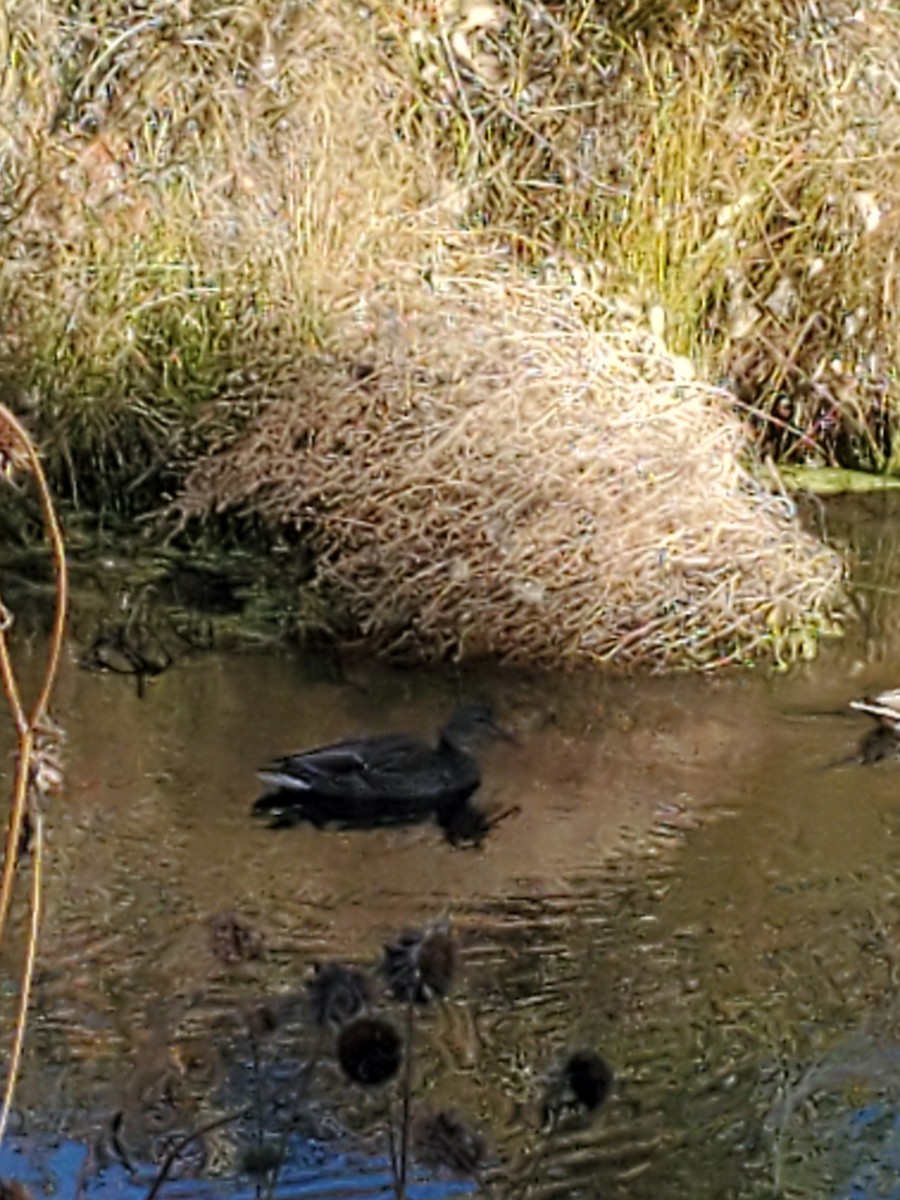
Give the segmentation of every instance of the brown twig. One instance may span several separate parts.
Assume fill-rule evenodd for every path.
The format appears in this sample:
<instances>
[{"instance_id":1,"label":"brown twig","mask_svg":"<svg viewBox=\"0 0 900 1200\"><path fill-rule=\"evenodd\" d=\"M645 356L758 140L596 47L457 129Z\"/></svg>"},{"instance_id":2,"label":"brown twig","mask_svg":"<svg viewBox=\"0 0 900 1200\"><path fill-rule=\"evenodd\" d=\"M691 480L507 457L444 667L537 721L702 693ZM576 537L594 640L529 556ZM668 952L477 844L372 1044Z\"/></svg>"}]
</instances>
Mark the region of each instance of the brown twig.
<instances>
[{"instance_id":1,"label":"brown twig","mask_svg":"<svg viewBox=\"0 0 900 1200\"><path fill-rule=\"evenodd\" d=\"M68 601L68 584L64 542L46 479L33 443L26 430L5 405L0 404L0 424L5 422L14 434L17 449L23 453L37 483L46 533L50 541L56 578L55 613L44 677L36 699L27 717L10 659L7 633L12 620L7 616L0 627L0 676L18 734L18 757L12 807L7 832L2 875L0 879L0 945L3 938L12 895L13 883L30 776L35 732L46 714L46 707L57 673L62 649Z\"/></svg>"},{"instance_id":2,"label":"brown twig","mask_svg":"<svg viewBox=\"0 0 900 1200\"><path fill-rule=\"evenodd\" d=\"M399 1178L396 1182L397 1200L406 1200L410 1151L410 1131L413 1059L413 1048L415 1029L414 992L407 999L406 1016L406 1039L404 1069L402 1081L400 1145Z\"/></svg>"},{"instance_id":3,"label":"brown twig","mask_svg":"<svg viewBox=\"0 0 900 1200\"><path fill-rule=\"evenodd\" d=\"M31 988L33 979L41 910L41 891L43 868L43 818L39 811L33 814L34 827L33 842L34 852L30 901L31 915L25 961L23 968L13 1044L4 1091L0 1121L0 1143L5 1135L23 1050Z\"/></svg>"},{"instance_id":4,"label":"brown twig","mask_svg":"<svg viewBox=\"0 0 900 1200\"><path fill-rule=\"evenodd\" d=\"M67 574L64 543L53 503L35 446L26 430L5 405L0 404L0 427L3 433L5 467L10 470L27 466L37 483L46 534L50 542L56 578L54 621L43 679L30 711L24 704L11 659L8 636L12 623L12 615L0 603L0 679L17 735L17 757L0 887L0 945L3 940L10 908L25 816L30 807L34 849L28 942L22 972L14 1037L0 1115L0 1142L5 1134L23 1050L39 930L43 865L43 816L37 803L34 764L35 739L45 719L48 702L57 675L63 643L68 599Z\"/></svg>"},{"instance_id":5,"label":"brown twig","mask_svg":"<svg viewBox=\"0 0 900 1200\"><path fill-rule=\"evenodd\" d=\"M188 1145L210 1132L230 1124L252 1113L252 1108L248 1107L219 1118L207 1122L175 1142L167 1153L153 1182L144 1200L154 1200L178 1157Z\"/></svg>"}]
</instances>

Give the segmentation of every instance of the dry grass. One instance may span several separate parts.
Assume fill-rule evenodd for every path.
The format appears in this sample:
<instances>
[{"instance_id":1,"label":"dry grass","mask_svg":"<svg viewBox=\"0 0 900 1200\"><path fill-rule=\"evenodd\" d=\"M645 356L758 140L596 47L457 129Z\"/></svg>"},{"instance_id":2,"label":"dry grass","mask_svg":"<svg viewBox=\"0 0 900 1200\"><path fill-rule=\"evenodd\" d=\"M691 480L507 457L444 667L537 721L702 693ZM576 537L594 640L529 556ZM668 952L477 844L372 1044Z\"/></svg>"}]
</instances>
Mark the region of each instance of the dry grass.
<instances>
[{"instance_id":1,"label":"dry grass","mask_svg":"<svg viewBox=\"0 0 900 1200\"><path fill-rule=\"evenodd\" d=\"M433 125L443 129L443 162L473 188L469 220L508 241L523 260L542 267L549 261L604 290L627 294L665 319L668 344L736 391L749 417L747 430L763 450L783 456L886 469L898 461L900 350L895 317L900 299L896 263L900 186L900 15L889 4L759 0L597 5L581 0L563 5L475 0L439 4L380 0L386 54L426 137L434 145Z\"/></svg>"},{"instance_id":2,"label":"dry grass","mask_svg":"<svg viewBox=\"0 0 900 1200\"><path fill-rule=\"evenodd\" d=\"M405 227L433 181L426 161L398 139L383 110L389 83L379 72L368 26L346 19L341 4L319 6L312 21L306 6L277 0L226 5L152 0L139 8L123 0L106 0L87 9L7 0L1 15L10 59L0 94L1 301L0 375L39 419L52 473L66 467L71 491L89 489L95 476L110 503L118 487L135 487L134 461L149 462L155 479L198 449L190 430L198 405L227 389L238 397L258 361L266 365L316 344L329 312L380 270L388 241L394 254L416 256Z\"/></svg>"},{"instance_id":3,"label":"dry grass","mask_svg":"<svg viewBox=\"0 0 900 1200\"><path fill-rule=\"evenodd\" d=\"M139 512L176 493L193 463L182 511L201 516L233 506L298 526L321 553L320 585L372 644L399 654L493 653L542 661L588 658L667 666L727 661L768 647L790 659L825 625L839 569L737 465L749 441L788 455L851 450L879 464L892 456L895 334L891 327L897 120L881 100L893 82L896 16L879 8L855 25L839 0L820 5L817 25L802 6L663 3L567 4L382 0L370 10L341 1L100 0L91 6L0 0L6 67L0 83L0 379L40 432L51 477L84 503ZM730 397L686 378L677 360L642 330L641 312L669 347L699 363L701 376L731 383L749 419L738 425Z\"/></svg>"},{"instance_id":4,"label":"dry grass","mask_svg":"<svg viewBox=\"0 0 900 1200\"><path fill-rule=\"evenodd\" d=\"M461 281L456 277L426 289L381 292L335 334L344 355L298 365L293 388L271 403L235 444L200 464L189 479L181 506L186 517L243 507L306 531L320 553L320 584L375 649L410 659L487 655L539 663L612 662L661 668L716 665L764 651L790 658L810 650L825 625L840 575L840 560L800 533L787 501L757 487L739 465L741 434L738 421L724 414L721 395L698 381L648 334L618 315L603 334L590 331L579 308L598 299L534 285Z\"/></svg>"}]
</instances>

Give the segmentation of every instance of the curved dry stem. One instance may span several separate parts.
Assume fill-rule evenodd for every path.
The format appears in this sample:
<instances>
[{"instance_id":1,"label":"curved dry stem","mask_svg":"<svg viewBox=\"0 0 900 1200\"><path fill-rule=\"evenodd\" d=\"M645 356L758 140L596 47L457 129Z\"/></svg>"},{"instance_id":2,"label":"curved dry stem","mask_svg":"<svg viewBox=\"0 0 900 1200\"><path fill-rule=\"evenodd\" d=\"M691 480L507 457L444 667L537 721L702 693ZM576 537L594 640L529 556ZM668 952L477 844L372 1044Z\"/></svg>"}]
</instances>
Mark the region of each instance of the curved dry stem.
<instances>
[{"instance_id":1,"label":"curved dry stem","mask_svg":"<svg viewBox=\"0 0 900 1200\"><path fill-rule=\"evenodd\" d=\"M33 733L27 727L19 736L11 812L7 831L2 878L0 882L0 945L3 937L10 905L27 798L33 748ZM4 637L0 637L4 664L8 657L8 647Z\"/></svg>"},{"instance_id":2,"label":"curved dry stem","mask_svg":"<svg viewBox=\"0 0 900 1200\"><path fill-rule=\"evenodd\" d=\"M11 660L6 634L12 623L12 616L4 606L0 605L2 612L0 619L0 677L18 735L20 737L28 730L28 723Z\"/></svg>"},{"instance_id":3,"label":"curved dry stem","mask_svg":"<svg viewBox=\"0 0 900 1200\"><path fill-rule=\"evenodd\" d=\"M46 668L40 690L29 715L28 722L33 731L44 715L55 680L61 655L68 600L68 580L63 537L44 472L34 443L23 426L7 407L0 402L0 422L4 422L11 428L24 452L37 484L46 534L50 542L56 579L55 613ZM0 936L2 936L2 922L0 922Z\"/></svg>"},{"instance_id":4,"label":"curved dry stem","mask_svg":"<svg viewBox=\"0 0 900 1200\"><path fill-rule=\"evenodd\" d=\"M33 978L41 910L41 895L43 864L43 818L37 810L33 815L34 827L34 852L31 893L30 898L31 918L16 1019L15 1033L0 1115L0 1142L2 1142L6 1129L23 1051L30 997Z\"/></svg>"},{"instance_id":5,"label":"curved dry stem","mask_svg":"<svg viewBox=\"0 0 900 1200\"><path fill-rule=\"evenodd\" d=\"M8 636L12 615L0 604L0 679L17 733L17 759L0 886L0 941L2 945L11 904L22 833L32 780L35 737L46 714L47 704L57 675L62 649L68 598L68 585L64 543L53 503L35 446L24 427L5 405L0 404L0 427L3 433L3 454L8 468L29 466L37 483L46 533L51 545L56 581L54 618L45 672L36 698L29 711L25 707L10 656ZM32 805L35 845L32 887L30 901L31 921L25 963L23 969L15 1034L0 1119L0 1142L5 1131L22 1054L39 927L43 837L43 819L36 805Z\"/></svg>"},{"instance_id":6,"label":"curved dry stem","mask_svg":"<svg viewBox=\"0 0 900 1200\"><path fill-rule=\"evenodd\" d=\"M0 404L0 421L5 421L14 434L36 479L47 534L51 544L56 578L55 613L45 674L36 699L27 718L10 658L6 632L11 622L7 619L0 630L0 676L18 734L18 757L12 807L7 833L0 890L0 945L3 938L10 905L30 773L34 733L45 713L47 704L56 676L62 649L68 598L68 582L63 538L45 476L32 440L22 425L4 404Z\"/></svg>"},{"instance_id":7,"label":"curved dry stem","mask_svg":"<svg viewBox=\"0 0 900 1200\"><path fill-rule=\"evenodd\" d=\"M201 1138L207 1133L226 1126L248 1115L253 1111L249 1108L244 1108L221 1117L210 1120L174 1142L165 1157L147 1193L145 1200L153 1200L165 1182L175 1162L181 1153L193 1142Z\"/></svg>"},{"instance_id":8,"label":"curved dry stem","mask_svg":"<svg viewBox=\"0 0 900 1200\"><path fill-rule=\"evenodd\" d=\"M408 1178L411 1105L413 1044L415 1029L414 995L412 992L408 998L406 1016L406 1042L404 1072L402 1084L399 1179L397 1183L397 1200L406 1200Z\"/></svg>"}]
</instances>

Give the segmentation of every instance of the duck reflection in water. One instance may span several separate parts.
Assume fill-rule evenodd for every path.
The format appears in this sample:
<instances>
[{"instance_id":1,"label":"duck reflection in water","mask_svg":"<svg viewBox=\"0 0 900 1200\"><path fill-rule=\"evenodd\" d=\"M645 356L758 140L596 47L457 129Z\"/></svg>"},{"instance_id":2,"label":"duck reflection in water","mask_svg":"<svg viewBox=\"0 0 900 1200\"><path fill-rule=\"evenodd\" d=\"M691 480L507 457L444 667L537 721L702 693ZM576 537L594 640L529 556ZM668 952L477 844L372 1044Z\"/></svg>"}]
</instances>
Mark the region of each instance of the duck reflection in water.
<instances>
[{"instance_id":1,"label":"duck reflection in water","mask_svg":"<svg viewBox=\"0 0 900 1200\"><path fill-rule=\"evenodd\" d=\"M870 764L889 758L900 758L900 689L892 689L873 696L851 701L850 708L867 714L877 720L877 726L862 738L856 753L848 761Z\"/></svg>"},{"instance_id":2,"label":"duck reflection in water","mask_svg":"<svg viewBox=\"0 0 900 1200\"><path fill-rule=\"evenodd\" d=\"M512 810L490 816L469 802L481 783L481 773L471 748L487 739L516 740L496 723L489 704L475 702L459 709L441 730L435 746L401 733L343 741L278 758L258 775L268 790L254 804L254 814L268 816L274 826L283 827L307 821L318 827L359 828L418 823L435 817L451 843L480 842L491 828Z\"/></svg>"}]
</instances>

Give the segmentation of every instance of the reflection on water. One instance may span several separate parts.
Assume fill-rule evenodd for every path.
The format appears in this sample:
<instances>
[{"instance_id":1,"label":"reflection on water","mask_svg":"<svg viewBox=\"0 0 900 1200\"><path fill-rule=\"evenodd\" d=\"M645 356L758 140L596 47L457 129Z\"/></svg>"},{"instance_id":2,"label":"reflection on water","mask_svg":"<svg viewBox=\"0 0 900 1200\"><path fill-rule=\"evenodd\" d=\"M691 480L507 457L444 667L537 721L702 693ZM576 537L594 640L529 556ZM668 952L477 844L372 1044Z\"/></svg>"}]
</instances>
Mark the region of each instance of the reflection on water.
<instances>
[{"instance_id":1,"label":"reflection on water","mask_svg":"<svg viewBox=\"0 0 900 1200\"><path fill-rule=\"evenodd\" d=\"M865 629L789 677L629 681L536 678L507 672L414 673L303 656L201 656L183 661L136 694L126 678L65 670L56 711L68 733L69 791L51 815L45 925L16 1129L0 1171L37 1183L53 1178L64 1195L143 1195L171 1139L264 1097L266 1127L280 1132L290 1152L277 1195L389 1196L383 1096L348 1087L298 1000L316 962L337 960L369 968L398 931L451 915L462 946L462 975L448 1001L422 1014L418 1038L416 1095L464 1114L492 1140L495 1196L653 1198L892 1195L899 1162L900 763L824 767L853 753L867 721L841 712L851 696L897 683L900 673L893 571L871 549L892 558L885 513L876 509L871 545L862 542L861 571L879 590L863 593ZM433 825L365 831L268 830L251 819L256 767L274 755L350 735L399 729L430 737L463 695L487 694L521 743L485 748L480 803L520 809L475 849L454 849ZM570 1120L543 1132L542 1101L555 1066L582 1046L599 1050L616 1070L613 1093L593 1120ZM209 1132L195 1165L218 1183L171 1181L166 1194L225 1194L242 1137L252 1139L257 1114ZM421 1169L412 1196L449 1195L472 1188ZM242 933L210 938L210 916L234 913ZM222 954L232 942L261 952Z\"/></svg>"}]
</instances>

